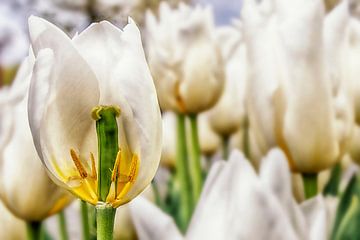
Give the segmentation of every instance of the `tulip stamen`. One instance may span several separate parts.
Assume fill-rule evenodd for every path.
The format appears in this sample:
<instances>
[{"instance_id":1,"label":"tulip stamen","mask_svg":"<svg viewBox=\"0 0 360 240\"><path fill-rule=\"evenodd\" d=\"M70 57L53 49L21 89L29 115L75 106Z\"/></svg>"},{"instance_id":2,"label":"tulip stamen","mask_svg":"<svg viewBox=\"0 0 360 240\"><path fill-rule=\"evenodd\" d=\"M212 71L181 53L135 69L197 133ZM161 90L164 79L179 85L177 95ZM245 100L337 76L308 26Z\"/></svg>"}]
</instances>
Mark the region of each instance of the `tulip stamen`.
<instances>
[{"instance_id":1,"label":"tulip stamen","mask_svg":"<svg viewBox=\"0 0 360 240\"><path fill-rule=\"evenodd\" d=\"M92 179L97 180L97 176L96 165L94 156L92 152L90 152L91 166L91 178L94 178Z\"/></svg>"},{"instance_id":2,"label":"tulip stamen","mask_svg":"<svg viewBox=\"0 0 360 240\"><path fill-rule=\"evenodd\" d=\"M87 177L87 173L84 167L81 162L79 157L75 151L74 149L70 149L70 154L73 161L79 173L81 178L83 178L83 179Z\"/></svg>"},{"instance_id":3,"label":"tulip stamen","mask_svg":"<svg viewBox=\"0 0 360 240\"><path fill-rule=\"evenodd\" d=\"M118 175L119 168L121 157L121 150L119 147L119 150L117 154L116 159L113 170L112 171L111 181L114 182L115 182L119 174Z\"/></svg>"}]
</instances>

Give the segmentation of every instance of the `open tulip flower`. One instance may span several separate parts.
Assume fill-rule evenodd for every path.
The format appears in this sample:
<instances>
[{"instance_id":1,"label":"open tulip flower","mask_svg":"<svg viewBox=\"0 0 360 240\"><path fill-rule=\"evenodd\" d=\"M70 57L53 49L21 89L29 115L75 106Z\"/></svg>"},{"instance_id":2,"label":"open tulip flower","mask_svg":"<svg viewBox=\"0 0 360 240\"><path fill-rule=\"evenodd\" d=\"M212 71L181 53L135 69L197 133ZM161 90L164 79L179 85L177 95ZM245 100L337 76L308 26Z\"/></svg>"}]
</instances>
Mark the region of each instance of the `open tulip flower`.
<instances>
[{"instance_id":1,"label":"open tulip flower","mask_svg":"<svg viewBox=\"0 0 360 240\"><path fill-rule=\"evenodd\" d=\"M55 181L86 202L107 208L115 208L132 200L149 184L154 176L159 163L161 150L161 118L155 88L145 60L139 30L131 19L123 31L105 21L93 24L72 39L52 24L38 17L30 17L29 24L31 43L36 59L31 82L29 97L29 120L35 145L44 164Z\"/></svg>"}]
</instances>

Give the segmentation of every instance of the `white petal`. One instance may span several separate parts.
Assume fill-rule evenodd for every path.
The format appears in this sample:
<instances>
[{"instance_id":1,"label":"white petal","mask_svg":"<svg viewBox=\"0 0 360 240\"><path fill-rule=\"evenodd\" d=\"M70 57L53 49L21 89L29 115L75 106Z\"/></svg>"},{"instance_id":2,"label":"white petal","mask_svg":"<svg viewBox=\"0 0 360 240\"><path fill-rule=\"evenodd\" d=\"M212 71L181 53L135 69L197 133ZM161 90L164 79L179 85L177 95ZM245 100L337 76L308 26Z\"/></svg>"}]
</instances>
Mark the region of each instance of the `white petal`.
<instances>
[{"instance_id":1,"label":"white petal","mask_svg":"<svg viewBox=\"0 0 360 240\"><path fill-rule=\"evenodd\" d=\"M36 143L40 141L42 154L48 168L54 173L53 166L50 166L50 161L62 162L59 166L66 168L73 168L73 164L70 157L69 151L72 147L87 158L91 149L95 155L97 153L94 121L91 117L91 111L94 106L98 105L99 101L99 90L97 80L91 69L73 46L70 39L60 30L45 20L35 17L29 17L29 26L32 45L36 58L35 69L32 77L29 101L29 115L30 123ZM39 114L39 116L34 116L34 114ZM87 136L91 133L91 137Z\"/></svg>"},{"instance_id":2,"label":"white petal","mask_svg":"<svg viewBox=\"0 0 360 240\"><path fill-rule=\"evenodd\" d=\"M160 240L165 240L169 239L178 240L184 239L181 235L175 224L173 219L168 215L163 212L149 201L141 197L138 197L133 201L129 204L133 221L137 230L138 235L139 239L144 240L151 240L155 239Z\"/></svg>"}]
</instances>

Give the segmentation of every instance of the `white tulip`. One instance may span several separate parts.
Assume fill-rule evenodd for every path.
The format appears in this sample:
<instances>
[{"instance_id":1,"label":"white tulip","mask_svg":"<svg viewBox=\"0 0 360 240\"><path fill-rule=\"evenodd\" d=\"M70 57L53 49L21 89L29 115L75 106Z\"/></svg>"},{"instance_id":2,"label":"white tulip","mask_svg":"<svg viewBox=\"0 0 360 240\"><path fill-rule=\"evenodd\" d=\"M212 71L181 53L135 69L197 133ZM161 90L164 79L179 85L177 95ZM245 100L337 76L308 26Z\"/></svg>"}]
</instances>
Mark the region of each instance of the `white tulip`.
<instances>
[{"instance_id":1,"label":"white tulip","mask_svg":"<svg viewBox=\"0 0 360 240\"><path fill-rule=\"evenodd\" d=\"M49 216L59 211L69 203L71 199L70 194L55 185L48 176L37 154L32 138L27 115L27 105L28 91L34 59L30 56L23 63L20 68L14 83L9 89L1 89L0 101L0 105L3 110L0 116L0 132L1 136L0 157L0 197L9 209L18 217L28 221L40 221Z\"/></svg>"},{"instance_id":2,"label":"white tulip","mask_svg":"<svg viewBox=\"0 0 360 240\"><path fill-rule=\"evenodd\" d=\"M182 236L171 218L155 206L143 199L139 198L130 204L133 217L140 239L147 240L156 239L160 240L165 239L314 239L309 235L320 230L321 224L311 225L300 206L296 204L292 196L289 170L284 154L278 150L272 150L269 154L261 167L260 176L257 176L254 170L246 159L238 152L234 151L228 162L219 162L214 165L209 174L199 202L185 236ZM310 211L315 218L320 218L317 212ZM325 223L322 218L320 223Z\"/></svg>"},{"instance_id":3,"label":"white tulip","mask_svg":"<svg viewBox=\"0 0 360 240\"><path fill-rule=\"evenodd\" d=\"M22 239L26 239L26 226L25 222L17 218L8 210L0 200L0 239L7 239L11 240Z\"/></svg>"},{"instance_id":4,"label":"white tulip","mask_svg":"<svg viewBox=\"0 0 360 240\"><path fill-rule=\"evenodd\" d=\"M228 136L234 133L243 125L245 116L245 95L247 75L246 54L246 48L242 33L242 29L239 27L224 27L217 29L217 31L219 44L221 47L223 57L225 62L225 67L226 75L223 94L214 107L209 110L209 122L213 129L219 134L223 136Z\"/></svg>"},{"instance_id":5,"label":"white tulip","mask_svg":"<svg viewBox=\"0 0 360 240\"><path fill-rule=\"evenodd\" d=\"M144 55L139 31L135 23L129 18L129 24L122 30L105 21L93 24L75 37L71 39L54 25L38 17L30 17L29 22L31 42L36 58L29 95L29 120L35 145L43 162L56 182L80 198L92 204L97 204L99 199L117 207L136 197L152 181L159 163L161 150L161 118L155 88ZM99 164L95 121L92 117L98 117L98 110L109 108L117 123L119 148L112 172L101 173L110 177L103 179L110 183L104 197L98 192Z\"/></svg>"},{"instance_id":6,"label":"white tulip","mask_svg":"<svg viewBox=\"0 0 360 240\"><path fill-rule=\"evenodd\" d=\"M332 95L332 84L326 71L323 46L324 44L323 35L324 8L322 0L290 1L283 0L269 1L262 1L244 0L243 14L245 38L247 43L250 68L250 77L248 87L249 97L248 101L249 121L260 149L265 154L272 146L279 146L285 151L292 170L296 172L315 173L334 165L341 155L343 142L347 136L343 131L346 127L346 118L337 118L336 101Z\"/></svg>"},{"instance_id":7,"label":"white tulip","mask_svg":"<svg viewBox=\"0 0 360 240\"><path fill-rule=\"evenodd\" d=\"M224 77L224 66L220 50L216 42L214 30L213 16L210 7L202 8L199 6L193 9L189 6L180 3L179 9L171 9L167 2L161 2L159 9L159 20L149 11L146 17L146 25L148 33L147 38L147 52L149 64L157 89L160 104L163 110L170 110L182 113L197 113L211 108L219 98L222 92Z\"/></svg>"},{"instance_id":8,"label":"white tulip","mask_svg":"<svg viewBox=\"0 0 360 240\"><path fill-rule=\"evenodd\" d=\"M208 113L204 113L199 115L198 119L198 130L200 149L202 153L206 156L211 156L215 154L221 147L222 141L221 137L211 128L207 114Z\"/></svg>"},{"instance_id":9,"label":"white tulip","mask_svg":"<svg viewBox=\"0 0 360 240\"><path fill-rule=\"evenodd\" d=\"M161 158L161 165L168 168L174 168L176 164L176 116L174 113L170 112L165 112L162 114L163 132L163 140Z\"/></svg>"}]
</instances>

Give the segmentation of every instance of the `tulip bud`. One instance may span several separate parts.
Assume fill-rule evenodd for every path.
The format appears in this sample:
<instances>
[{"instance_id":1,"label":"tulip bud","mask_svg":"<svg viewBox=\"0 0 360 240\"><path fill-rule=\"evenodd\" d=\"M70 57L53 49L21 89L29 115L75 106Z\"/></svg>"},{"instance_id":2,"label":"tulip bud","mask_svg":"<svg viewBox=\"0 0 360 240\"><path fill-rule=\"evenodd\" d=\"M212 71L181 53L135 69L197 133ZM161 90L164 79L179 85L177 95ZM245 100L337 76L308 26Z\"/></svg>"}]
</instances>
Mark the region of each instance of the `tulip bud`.
<instances>
[{"instance_id":1,"label":"tulip bud","mask_svg":"<svg viewBox=\"0 0 360 240\"><path fill-rule=\"evenodd\" d=\"M196 113L201 112L210 108L216 103L222 93L224 78L224 65L220 51L214 35L214 29L213 16L210 8L202 8L199 6L193 9L185 4L181 4L178 9L171 9L167 2L161 2L159 10L159 19L158 21L152 13L148 12L146 20L147 34L147 52L149 65L152 72L157 90L160 105L163 110L170 110L182 113Z\"/></svg>"}]
</instances>

